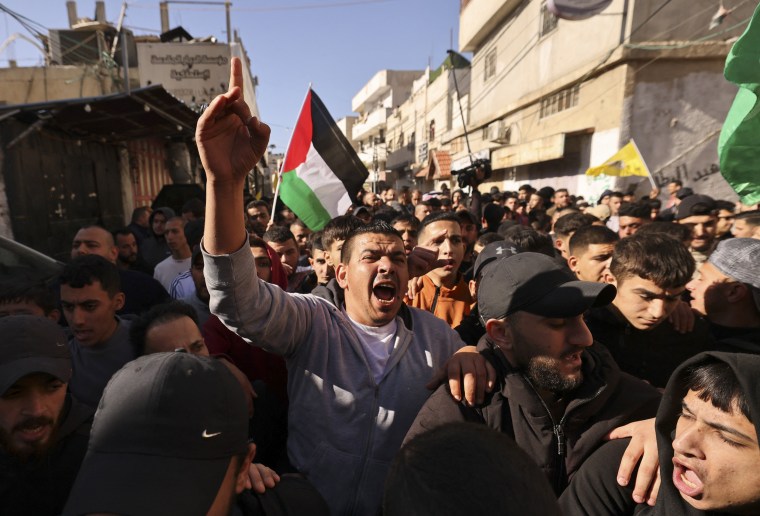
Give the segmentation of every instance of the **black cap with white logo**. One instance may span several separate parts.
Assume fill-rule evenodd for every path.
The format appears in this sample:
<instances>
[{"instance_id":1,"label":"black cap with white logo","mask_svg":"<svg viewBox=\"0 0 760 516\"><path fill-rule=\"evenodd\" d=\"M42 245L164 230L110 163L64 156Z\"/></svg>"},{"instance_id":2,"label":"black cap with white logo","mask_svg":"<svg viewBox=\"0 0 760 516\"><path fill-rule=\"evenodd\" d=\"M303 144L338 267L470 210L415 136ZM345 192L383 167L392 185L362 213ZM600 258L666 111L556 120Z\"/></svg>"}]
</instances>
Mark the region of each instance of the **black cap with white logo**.
<instances>
[{"instance_id":1,"label":"black cap with white logo","mask_svg":"<svg viewBox=\"0 0 760 516\"><path fill-rule=\"evenodd\" d=\"M70 380L72 372L70 353L65 335L61 327L50 319L40 316L21 315L4 317L0 321L0 396L4 393L16 382L23 377L35 373L47 373L66 383Z\"/></svg>"},{"instance_id":2,"label":"black cap with white logo","mask_svg":"<svg viewBox=\"0 0 760 516\"><path fill-rule=\"evenodd\" d=\"M149 515L182 514L206 514L214 501L229 466L231 458L247 452L248 434L248 411L242 388L225 365L218 360L180 352L145 355L127 364L112 377L104 392L94 419L87 453L63 514L109 513Z\"/></svg>"}]
</instances>

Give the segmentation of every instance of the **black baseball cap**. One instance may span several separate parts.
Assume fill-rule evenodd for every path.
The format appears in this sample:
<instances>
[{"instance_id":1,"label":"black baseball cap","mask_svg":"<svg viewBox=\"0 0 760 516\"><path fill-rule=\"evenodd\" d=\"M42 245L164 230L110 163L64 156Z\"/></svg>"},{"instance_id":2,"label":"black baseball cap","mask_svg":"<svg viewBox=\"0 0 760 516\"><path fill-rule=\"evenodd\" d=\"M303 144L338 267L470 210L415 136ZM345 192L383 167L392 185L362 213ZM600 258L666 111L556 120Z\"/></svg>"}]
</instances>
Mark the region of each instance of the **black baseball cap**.
<instances>
[{"instance_id":1,"label":"black baseball cap","mask_svg":"<svg viewBox=\"0 0 760 516\"><path fill-rule=\"evenodd\" d=\"M0 333L2 340L0 347L0 395L5 393L11 386L24 376L35 373L47 373L66 383L70 380L72 372L70 353L65 334L60 326L46 317L27 315L3 317L0 321Z\"/></svg>"},{"instance_id":2,"label":"black baseball cap","mask_svg":"<svg viewBox=\"0 0 760 516\"><path fill-rule=\"evenodd\" d=\"M542 254L530 252L523 252L500 260L487 268L481 280L478 293L478 311L484 323L490 319L500 319L519 311L523 311L546 317L564 318L580 315L591 307L608 305L616 295L616 288L609 284L584 281L580 281L568 270L560 266L551 258Z\"/></svg>"},{"instance_id":3,"label":"black baseball cap","mask_svg":"<svg viewBox=\"0 0 760 516\"><path fill-rule=\"evenodd\" d=\"M473 268L473 279L477 279L479 274L483 271L484 267L497 260L518 254L522 250L510 241L503 240L490 243L483 248L476 258Z\"/></svg>"},{"instance_id":4,"label":"black baseball cap","mask_svg":"<svg viewBox=\"0 0 760 516\"><path fill-rule=\"evenodd\" d=\"M205 515L213 503L233 457L247 452L248 438L248 413L243 390L224 364L217 360L181 352L147 354L128 363L111 378L103 394L93 422L88 449L63 514L109 513L131 515Z\"/></svg>"},{"instance_id":5,"label":"black baseball cap","mask_svg":"<svg viewBox=\"0 0 760 516\"><path fill-rule=\"evenodd\" d=\"M676 208L676 220L681 220L696 215L708 215L717 210L717 206L713 198L705 195L695 194L684 198Z\"/></svg>"}]
</instances>

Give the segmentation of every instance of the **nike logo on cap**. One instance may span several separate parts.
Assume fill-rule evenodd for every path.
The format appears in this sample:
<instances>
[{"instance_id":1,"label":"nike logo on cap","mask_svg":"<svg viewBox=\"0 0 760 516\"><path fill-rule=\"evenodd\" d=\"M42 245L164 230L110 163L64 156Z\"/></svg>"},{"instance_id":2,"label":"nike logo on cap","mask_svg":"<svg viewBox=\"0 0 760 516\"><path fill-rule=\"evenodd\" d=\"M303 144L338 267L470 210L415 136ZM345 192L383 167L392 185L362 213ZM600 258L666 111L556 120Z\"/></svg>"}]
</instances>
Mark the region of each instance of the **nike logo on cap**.
<instances>
[{"instance_id":1,"label":"nike logo on cap","mask_svg":"<svg viewBox=\"0 0 760 516\"><path fill-rule=\"evenodd\" d=\"M202 434L202 437L205 438L211 438L216 436L221 435L222 432L210 433L209 434L207 430L204 430Z\"/></svg>"}]
</instances>

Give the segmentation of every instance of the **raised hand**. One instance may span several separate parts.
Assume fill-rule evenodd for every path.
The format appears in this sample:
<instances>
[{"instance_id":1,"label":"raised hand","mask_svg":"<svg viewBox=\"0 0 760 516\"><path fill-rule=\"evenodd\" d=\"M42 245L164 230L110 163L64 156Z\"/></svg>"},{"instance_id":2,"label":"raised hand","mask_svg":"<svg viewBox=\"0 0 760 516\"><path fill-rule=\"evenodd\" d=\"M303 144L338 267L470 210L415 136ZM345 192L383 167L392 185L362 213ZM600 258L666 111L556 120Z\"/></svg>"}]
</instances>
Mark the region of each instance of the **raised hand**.
<instances>
[{"instance_id":1,"label":"raised hand","mask_svg":"<svg viewBox=\"0 0 760 516\"><path fill-rule=\"evenodd\" d=\"M247 173L252 169L265 153L269 140L270 128L251 115L250 109L244 100L242 89L243 83L241 60L232 57L231 63L229 91L216 97L199 119L196 129L196 141L205 171L210 182L225 183L232 182L242 184Z\"/></svg>"}]
</instances>

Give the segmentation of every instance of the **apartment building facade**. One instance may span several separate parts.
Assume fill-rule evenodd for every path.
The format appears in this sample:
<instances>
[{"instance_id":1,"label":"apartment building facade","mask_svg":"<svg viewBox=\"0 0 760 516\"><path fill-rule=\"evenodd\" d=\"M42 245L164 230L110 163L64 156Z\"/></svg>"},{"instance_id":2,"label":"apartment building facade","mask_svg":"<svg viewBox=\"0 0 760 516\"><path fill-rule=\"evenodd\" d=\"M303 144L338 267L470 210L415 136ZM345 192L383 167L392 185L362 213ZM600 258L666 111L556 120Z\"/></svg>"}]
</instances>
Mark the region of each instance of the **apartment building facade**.
<instances>
[{"instance_id":1,"label":"apartment building facade","mask_svg":"<svg viewBox=\"0 0 760 516\"><path fill-rule=\"evenodd\" d=\"M742 32L755 6L739 0L724 3L734 11L719 27L709 28L718 4L709 0L614 0L604 13L582 21L558 20L541 0L461 0L459 50L473 53L470 83L468 128L473 152L489 156L495 173L486 185L514 191L525 182L537 186L564 187L593 199L604 189L638 187L637 194L649 192L649 182L640 178L588 178L583 174L588 167L600 164L633 137L659 187L676 178L700 191L724 198L736 197L717 171L717 135L737 89L722 77L723 65L733 39ZM463 135L452 132L447 142L455 161L467 156L459 141Z\"/></svg>"}]
</instances>

